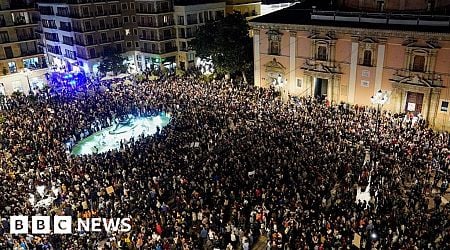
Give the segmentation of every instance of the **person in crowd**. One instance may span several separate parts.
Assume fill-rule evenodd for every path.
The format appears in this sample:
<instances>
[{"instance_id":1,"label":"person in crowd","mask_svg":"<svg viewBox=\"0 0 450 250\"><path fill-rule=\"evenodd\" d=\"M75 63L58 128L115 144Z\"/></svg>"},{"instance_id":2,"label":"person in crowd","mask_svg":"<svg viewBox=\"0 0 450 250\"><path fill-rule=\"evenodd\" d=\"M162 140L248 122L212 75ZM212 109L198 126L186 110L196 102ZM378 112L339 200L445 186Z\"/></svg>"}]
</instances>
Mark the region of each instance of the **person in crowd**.
<instances>
[{"instance_id":1,"label":"person in crowd","mask_svg":"<svg viewBox=\"0 0 450 250\"><path fill-rule=\"evenodd\" d=\"M378 131L375 108L330 102L309 97L293 98L288 102L282 102L280 96L273 90L219 80L207 84L194 77L166 77L156 81L143 77L132 84L93 84L91 89L74 92L47 91L31 96L5 97L0 112L2 119L0 125L0 218L0 249L248 249L266 239L267 249L349 249L356 243L363 249L450 249L449 205L439 200L445 195L450 172L449 133L432 131L423 120L413 123L387 111L382 112ZM9 219L10 215L66 215L75 218L132 218L131 232L79 232L69 235L9 235ZM140 137L112 151L82 156L71 155L70 150L79 140L114 125L117 118L127 116L155 116L162 112L171 113L171 122L152 136ZM358 190L366 190L370 190L370 200L356 200ZM53 201L47 205L37 206L40 200L51 197ZM353 242L355 236L360 236L360 242ZM113 187L113 192L106 192L107 187Z\"/></svg>"}]
</instances>

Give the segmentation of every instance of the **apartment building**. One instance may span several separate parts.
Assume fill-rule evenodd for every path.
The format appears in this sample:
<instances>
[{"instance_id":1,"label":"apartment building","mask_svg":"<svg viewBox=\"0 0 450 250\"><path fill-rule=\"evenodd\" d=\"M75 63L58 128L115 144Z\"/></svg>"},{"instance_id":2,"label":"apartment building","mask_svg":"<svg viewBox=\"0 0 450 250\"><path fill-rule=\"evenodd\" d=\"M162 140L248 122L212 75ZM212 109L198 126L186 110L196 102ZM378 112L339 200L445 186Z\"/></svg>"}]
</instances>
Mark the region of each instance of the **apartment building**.
<instances>
[{"instance_id":1,"label":"apartment building","mask_svg":"<svg viewBox=\"0 0 450 250\"><path fill-rule=\"evenodd\" d=\"M174 10L174 14L176 22L177 44L178 48L177 63L177 67L183 70L196 66L200 63L196 57L195 52L190 45L190 43L195 36L197 29L209 21L217 20L224 17L225 13L225 2L204 3L197 1L181 1L175 3Z\"/></svg>"},{"instance_id":2,"label":"apartment building","mask_svg":"<svg viewBox=\"0 0 450 250\"><path fill-rule=\"evenodd\" d=\"M38 27L39 14L32 3L17 0L15 1L0 1L0 75L2 75L0 81L4 86L4 91L8 93L15 91L20 91L27 92L38 80L34 79L40 74L36 70L47 67L44 54L38 45L39 37L35 34Z\"/></svg>"},{"instance_id":3,"label":"apartment building","mask_svg":"<svg viewBox=\"0 0 450 250\"><path fill-rule=\"evenodd\" d=\"M162 66L173 67L176 60L177 50L176 32L173 11L173 5L172 1L168 0L157 1L153 0L136 0L136 16L139 36L137 42L139 46L136 50L137 52L136 59L138 68L142 70L147 69L157 69Z\"/></svg>"},{"instance_id":4,"label":"apartment building","mask_svg":"<svg viewBox=\"0 0 450 250\"><path fill-rule=\"evenodd\" d=\"M42 33L44 41L45 50L48 56L49 65L56 68L71 70L75 66L83 68L85 72L96 72L102 56L112 51L116 51L120 53L130 53L134 51L136 44L137 28L135 24L134 5L134 1L124 1L114 0L110 1L90 0L43 0L38 2L38 7L41 17Z\"/></svg>"}]
</instances>

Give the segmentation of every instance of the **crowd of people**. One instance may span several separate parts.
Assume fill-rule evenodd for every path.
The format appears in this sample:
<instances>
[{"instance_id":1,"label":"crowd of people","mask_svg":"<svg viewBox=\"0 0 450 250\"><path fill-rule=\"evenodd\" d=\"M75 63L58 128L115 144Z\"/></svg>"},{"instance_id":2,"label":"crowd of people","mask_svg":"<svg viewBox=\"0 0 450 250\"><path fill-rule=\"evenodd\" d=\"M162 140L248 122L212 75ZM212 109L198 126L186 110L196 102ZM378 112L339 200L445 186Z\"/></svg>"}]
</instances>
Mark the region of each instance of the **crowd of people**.
<instances>
[{"instance_id":1,"label":"crowd of people","mask_svg":"<svg viewBox=\"0 0 450 250\"><path fill-rule=\"evenodd\" d=\"M274 90L220 80L207 84L193 78L169 77L158 81L142 80L127 84L114 83L71 94L42 93L31 96L4 97L0 105L0 218L0 249L248 249L267 238L265 249L349 249L357 245L362 249L450 249L449 206L440 201L447 190L450 170L449 133L432 131L424 121L413 123L404 120L402 116L383 111L377 128L377 111L369 107L322 101L309 97L296 98L284 103ZM154 116L163 112L171 115L171 122L154 135L124 143L119 149L107 153L77 156L68 153L66 145L108 127L115 118L132 114L136 116ZM10 215L68 215L74 217L131 218L132 228L129 233L77 232L70 235L16 235L8 233ZM370 200L357 201L357 192L370 188ZM38 200L53 198L48 206L38 206Z\"/></svg>"}]
</instances>

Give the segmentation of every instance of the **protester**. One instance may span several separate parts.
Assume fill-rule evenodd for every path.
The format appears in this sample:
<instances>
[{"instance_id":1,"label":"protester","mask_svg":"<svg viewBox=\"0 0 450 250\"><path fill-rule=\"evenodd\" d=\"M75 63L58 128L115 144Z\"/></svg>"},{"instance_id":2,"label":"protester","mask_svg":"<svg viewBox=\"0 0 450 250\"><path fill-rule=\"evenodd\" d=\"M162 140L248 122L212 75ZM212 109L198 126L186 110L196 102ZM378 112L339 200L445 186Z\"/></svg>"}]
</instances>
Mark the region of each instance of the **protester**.
<instances>
[{"instance_id":1,"label":"protester","mask_svg":"<svg viewBox=\"0 0 450 250\"><path fill-rule=\"evenodd\" d=\"M133 81L131 85L120 83L101 85L79 92L46 92L33 96L6 97L2 103L0 131L0 192L2 196L0 203L0 249L94 249L249 249L263 238L267 238L267 249L350 249L356 234L362 238L358 243L362 249L450 249L449 206L438 201L447 191L450 169L449 134L430 130L424 121L412 123L401 116L384 111L380 117L379 134L376 128L376 110L366 107L336 104L305 97L284 103L274 90L219 81L207 84L193 78L167 78L159 81ZM72 235L9 235L9 219L10 215L69 215L74 217L132 218L132 230L128 233L105 233L77 232ZM131 114L138 116L154 116L163 112L171 115L171 122L154 135L123 144L119 150L85 156L71 156L67 151L81 139L116 123L116 118ZM357 201L357 188L364 190L368 185L371 196L369 201ZM36 206L38 200L52 199L49 206ZM114 191L108 195L106 188L112 186ZM39 192L42 186L46 186L43 197Z\"/></svg>"}]
</instances>

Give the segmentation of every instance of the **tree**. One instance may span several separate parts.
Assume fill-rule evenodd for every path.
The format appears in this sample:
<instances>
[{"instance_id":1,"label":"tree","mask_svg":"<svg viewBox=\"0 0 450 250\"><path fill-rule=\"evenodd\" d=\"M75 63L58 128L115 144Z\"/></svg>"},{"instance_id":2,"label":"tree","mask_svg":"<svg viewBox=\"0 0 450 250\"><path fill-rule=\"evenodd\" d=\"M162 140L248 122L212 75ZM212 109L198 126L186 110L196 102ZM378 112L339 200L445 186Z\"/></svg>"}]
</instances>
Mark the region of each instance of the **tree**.
<instances>
[{"instance_id":1,"label":"tree","mask_svg":"<svg viewBox=\"0 0 450 250\"><path fill-rule=\"evenodd\" d=\"M208 22L197 31L196 37L192 42L192 46L195 51L197 56L204 59L211 58L215 68L216 72L223 74L231 74L238 73L242 74L245 83L247 80L245 72L253 68L253 59L252 40L249 36L249 26L247 21L244 16L237 12L234 12L219 20L212 22Z\"/></svg>"},{"instance_id":2,"label":"tree","mask_svg":"<svg viewBox=\"0 0 450 250\"><path fill-rule=\"evenodd\" d=\"M126 72L128 68L128 64L124 62L125 58L113 48L105 48L104 53L102 60L99 65L98 69L101 73L105 74L112 71L116 76L119 73L124 73Z\"/></svg>"}]
</instances>

